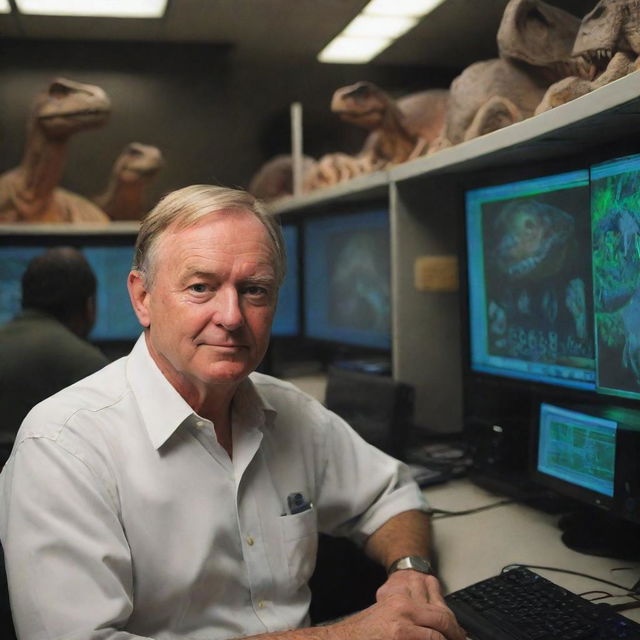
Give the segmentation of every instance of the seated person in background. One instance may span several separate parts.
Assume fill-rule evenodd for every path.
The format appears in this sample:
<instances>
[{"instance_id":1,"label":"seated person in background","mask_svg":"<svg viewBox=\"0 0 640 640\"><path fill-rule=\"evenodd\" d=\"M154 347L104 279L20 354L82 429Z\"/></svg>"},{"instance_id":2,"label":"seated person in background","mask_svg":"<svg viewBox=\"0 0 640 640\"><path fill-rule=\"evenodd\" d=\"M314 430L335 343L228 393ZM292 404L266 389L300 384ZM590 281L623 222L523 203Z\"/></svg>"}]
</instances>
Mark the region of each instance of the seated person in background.
<instances>
[{"instance_id":1,"label":"seated person in background","mask_svg":"<svg viewBox=\"0 0 640 640\"><path fill-rule=\"evenodd\" d=\"M328 626L308 627L309 579L315 564L318 531L361 541L368 553L387 568L407 556L426 556L429 546L429 523L423 498L404 465L364 442L344 421L290 384L253 372L265 354L286 258L278 223L246 192L202 185L184 188L165 197L142 223L128 285L133 306L144 331L130 354L37 406L22 424L12 455L0 477L0 535L4 546L13 613L19 638L215 640L252 636L274 640L463 640L464 636L442 598L436 577L416 569L392 571L370 608Z\"/></svg>"},{"instance_id":2,"label":"seated person in background","mask_svg":"<svg viewBox=\"0 0 640 640\"><path fill-rule=\"evenodd\" d=\"M22 312L0 328L0 429L3 445L10 445L22 421L32 407L52 394L103 367L108 361L102 353L85 340L95 322L95 302L96 280L89 264L81 253L71 248L59 247L48 250L31 260L22 276Z\"/></svg>"}]
</instances>

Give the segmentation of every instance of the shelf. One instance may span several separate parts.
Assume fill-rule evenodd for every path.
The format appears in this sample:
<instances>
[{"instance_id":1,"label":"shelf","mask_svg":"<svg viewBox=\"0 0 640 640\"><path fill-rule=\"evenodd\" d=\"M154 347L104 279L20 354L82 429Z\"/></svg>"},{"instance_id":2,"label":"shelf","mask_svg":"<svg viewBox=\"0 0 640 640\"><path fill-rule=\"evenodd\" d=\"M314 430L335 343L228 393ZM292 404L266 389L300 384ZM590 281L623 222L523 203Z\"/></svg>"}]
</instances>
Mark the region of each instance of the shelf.
<instances>
[{"instance_id":1,"label":"shelf","mask_svg":"<svg viewBox=\"0 0 640 640\"><path fill-rule=\"evenodd\" d=\"M0 225L0 236L31 235L37 236L76 235L137 235L140 225L138 221L114 221L109 223L59 223L37 224L22 223L4 224Z\"/></svg>"},{"instance_id":2,"label":"shelf","mask_svg":"<svg viewBox=\"0 0 640 640\"><path fill-rule=\"evenodd\" d=\"M602 142L621 137L640 130L640 73L635 72L597 90L551 110L504 128L425 157L392 168L389 173L392 180L398 182L423 176L483 169L569 155Z\"/></svg>"}]
</instances>

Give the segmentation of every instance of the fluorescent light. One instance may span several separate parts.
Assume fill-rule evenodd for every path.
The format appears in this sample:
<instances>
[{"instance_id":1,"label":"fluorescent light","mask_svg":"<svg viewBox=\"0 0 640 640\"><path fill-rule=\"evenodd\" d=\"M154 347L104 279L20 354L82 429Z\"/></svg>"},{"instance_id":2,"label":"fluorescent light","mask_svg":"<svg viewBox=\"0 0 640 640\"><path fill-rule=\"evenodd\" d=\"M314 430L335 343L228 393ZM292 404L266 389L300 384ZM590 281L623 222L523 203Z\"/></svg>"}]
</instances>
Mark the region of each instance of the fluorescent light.
<instances>
[{"instance_id":1,"label":"fluorescent light","mask_svg":"<svg viewBox=\"0 0 640 640\"><path fill-rule=\"evenodd\" d=\"M20 12L26 14L56 16L111 17L126 18L158 18L163 16L166 9L167 0L16 0L16 4Z\"/></svg>"},{"instance_id":2,"label":"fluorescent light","mask_svg":"<svg viewBox=\"0 0 640 640\"><path fill-rule=\"evenodd\" d=\"M8 0L0 0L0 14L9 13L11 12L11 7Z\"/></svg>"},{"instance_id":3,"label":"fluorescent light","mask_svg":"<svg viewBox=\"0 0 640 640\"><path fill-rule=\"evenodd\" d=\"M318 60L322 62L361 63L367 62L389 45L392 39L388 38L352 38L344 36L338 36L333 40L322 50L318 56Z\"/></svg>"},{"instance_id":4,"label":"fluorescent light","mask_svg":"<svg viewBox=\"0 0 640 640\"><path fill-rule=\"evenodd\" d=\"M368 62L388 47L391 43L409 30L425 15L441 4L445 0L371 0L364 8L361 13L352 20L339 35L318 54L318 61L325 62L364 63Z\"/></svg>"},{"instance_id":5,"label":"fluorescent light","mask_svg":"<svg viewBox=\"0 0 640 640\"><path fill-rule=\"evenodd\" d=\"M369 14L396 16L407 16L420 17L426 15L445 0L372 0L363 8L362 13Z\"/></svg>"},{"instance_id":6,"label":"fluorescent light","mask_svg":"<svg viewBox=\"0 0 640 640\"><path fill-rule=\"evenodd\" d=\"M379 37L396 38L405 33L415 25L418 19L413 17L395 16L381 16L359 15L344 29L343 35L350 37Z\"/></svg>"}]
</instances>

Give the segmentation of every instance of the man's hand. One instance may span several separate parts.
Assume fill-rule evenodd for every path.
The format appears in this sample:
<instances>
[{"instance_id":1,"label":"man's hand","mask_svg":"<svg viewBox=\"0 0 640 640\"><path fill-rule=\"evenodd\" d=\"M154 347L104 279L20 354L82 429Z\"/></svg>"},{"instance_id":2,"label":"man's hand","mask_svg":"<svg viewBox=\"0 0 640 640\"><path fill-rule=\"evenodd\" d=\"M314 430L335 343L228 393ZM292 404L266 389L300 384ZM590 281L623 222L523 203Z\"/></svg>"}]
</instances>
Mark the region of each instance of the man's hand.
<instances>
[{"instance_id":1,"label":"man's hand","mask_svg":"<svg viewBox=\"0 0 640 640\"><path fill-rule=\"evenodd\" d=\"M465 640L466 635L457 623L453 614L446 605L435 577L409 570L402 570L392 574L387 581L377 592L377 603L361 612L327 628L334 628L338 634L335 638L377 640Z\"/></svg>"}]
</instances>

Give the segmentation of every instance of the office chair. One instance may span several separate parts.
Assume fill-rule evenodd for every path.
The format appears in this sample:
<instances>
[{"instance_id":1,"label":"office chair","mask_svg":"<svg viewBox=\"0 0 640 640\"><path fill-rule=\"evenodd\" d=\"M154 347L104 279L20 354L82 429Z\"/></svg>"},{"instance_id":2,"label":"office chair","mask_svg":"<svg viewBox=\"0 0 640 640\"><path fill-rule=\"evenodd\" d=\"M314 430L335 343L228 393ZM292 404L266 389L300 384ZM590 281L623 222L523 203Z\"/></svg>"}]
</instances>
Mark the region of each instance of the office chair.
<instances>
[{"instance_id":1,"label":"office chair","mask_svg":"<svg viewBox=\"0 0 640 640\"><path fill-rule=\"evenodd\" d=\"M408 385L394 381L390 377L360 372L333 366L328 371L325 405L343 418L367 441L395 457L403 457L413 408L413 388ZM312 593L310 609L311 620L315 624L337 619L365 608L375 603L375 592L386 580L385 569L366 556L360 547L348 540L320 534L316 569L309 583Z\"/></svg>"},{"instance_id":2,"label":"office chair","mask_svg":"<svg viewBox=\"0 0 640 640\"><path fill-rule=\"evenodd\" d=\"M346 420L366 441L397 458L404 457L414 405L414 389L410 385L395 381L390 377L351 370L332 365L328 371L325 405Z\"/></svg>"},{"instance_id":3,"label":"office chair","mask_svg":"<svg viewBox=\"0 0 640 640\"><path fill-rule=\"evenodd\" d=\"M0 544L0 633L1 640L17 640L14 627L10 605L9 595L7 581L4 559L4 553Z\"/></svg>"}]
</instances>

